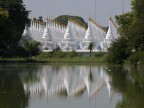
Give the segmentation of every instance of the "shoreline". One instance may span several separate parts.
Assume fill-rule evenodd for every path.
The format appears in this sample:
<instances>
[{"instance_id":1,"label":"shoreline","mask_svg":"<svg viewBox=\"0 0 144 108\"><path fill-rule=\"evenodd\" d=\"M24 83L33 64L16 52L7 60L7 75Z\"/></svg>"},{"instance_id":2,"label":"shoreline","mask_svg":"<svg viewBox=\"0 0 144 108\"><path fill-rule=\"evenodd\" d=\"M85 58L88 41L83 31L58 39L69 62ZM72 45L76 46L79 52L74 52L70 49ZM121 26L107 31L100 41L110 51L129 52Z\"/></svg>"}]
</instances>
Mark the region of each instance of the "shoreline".
<instances>
[{"instance_id":1,"label":"shoreline","mask_svg":"<svg viewBox=\"0 0 144 108\"><path fill-rule=\"evenodd\" d=\"M0 59L0 64L7 63L46 63L51 64L55 63L60 64L66 63L73 64L97 64L104 63L105 64L106 63L105 59L101 57L97 58L92 58L94 57L90 58L65 58L61 59L55 58L45 59L47 58L43 59L45 58L41 59L36 59L38 58L34 59L28 59L22 58L18 59L20 58L16 59L8 59L10 58L6 59Z\"/></svg>"}]
</instances>

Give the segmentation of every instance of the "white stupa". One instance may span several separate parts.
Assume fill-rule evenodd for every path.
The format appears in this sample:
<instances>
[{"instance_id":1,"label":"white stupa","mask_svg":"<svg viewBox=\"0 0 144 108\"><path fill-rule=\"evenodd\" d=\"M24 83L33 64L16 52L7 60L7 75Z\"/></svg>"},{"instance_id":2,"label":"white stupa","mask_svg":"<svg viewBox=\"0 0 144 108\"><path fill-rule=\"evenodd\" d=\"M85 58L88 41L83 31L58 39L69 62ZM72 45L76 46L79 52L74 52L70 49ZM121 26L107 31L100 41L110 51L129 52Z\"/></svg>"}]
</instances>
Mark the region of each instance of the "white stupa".
<instances>
[{"instance_id":1,"label":"white stupa","mask_svg":"<svg viewBox=\"0 0 144 108\"><path fill-rule=\"evenodd\" d=\"M62 24L56 21L48 18L46 22L40 22L36 19L33 19L31 22L30 27L25 27L22 36L27 38L28 37L36 41L41 43L43 52L46 49L50 51L55 49L55 46L65 51L66 50L73 50L83 52L87 52L89 51L88 47L91 42L94 44L93 51L96 52L103 51L105 52L110 45L112 41L113 41L119 37L117 30L117 27L113 20L110 17L109 23L109 27L108 32L106 28L99 24L94 20L90 18L88 23L88 27L87 30L83 27L77 23L73 21L68 21L68 23L67 27Z\"/></svg>"},{"instance_id":2,"label":"white stupa","mask_svg":"<svg viewBox=\"0 0 144 108\"><path fill-rule=\"evenodd\" d=\"M88 42L86 41L91 42L93 41L93 36L90 23L89 21L88 25L88 29L87 29L85 37L83 41L84 41Z\"/></svg>"},{"instance_id":3,"label":"white stupa","mask_svg":"<svg viewBox=\"0 0 144 108\"><path fill-rule=\"evenodd\" d=\"M43 37L42 35L43 43L44 44L42 48L44 50L50 50L50 51L57 48L57 44L56 43L52 38L52 36L49 28L48 27L48 23L46 20L46 26L44 30Z\"/></svg>"},{"instance_id":4,"label":"white stupa","mask_svg":"<svg viewBox=\"0 0 144 108\"><path fill-rule=\"evenodd\" d=\"M102 48L104 52L107 52L107 48L111 46L110 45L114 40L118 38L117 29L113 22L111 18L109 20L109 26L106 36L104 40L105 41L101 43Z\"/></svg>"},{"instance_id":5,"label":"white stupa","mask_svg":"<svg viewBox=\"0 0 144 108\"><path fill-rule=\"evenodd\" d=\"M61 43L60 42L60 46L62 50L76 50L77 49L77 45L75 41L74 43L73 36L73 35L71 31L72 31L71 28L70 21L68 21L68 23L66 31L64 35L64 37Z\"/></svg>"},{"instance_id":6,"label":"white stupa","mask_svg":"<svg viewBox=\"0 0 144 108\"><path fill-rule=\"evenodd\" d=\"M31 33L29 27L25 26L24 32L23 32L22 36L27 38L30 37L31 37Z\"/></svg>"},{"instance_id":7,"label":"white stupa","mask_svg":"<svg viewBox=\"0 0 144 108\"><path fill-rule=\"evenodd\" d=\"M62 41L72 41L73 39L73 35L71 31L70 22L68 20L68 23L66 31L64 35L64 40Z\"/></svg>"},{"instance_id":8,"label":"white stupa","mask_svg":"<svg viewBox=\"0 0 144 108\"><path fill-rule=\"evenodd\" d=\"M114 33L113 35L112 23L110 19L109 21L109 27L108 31L106 35L105 41L110 42L111 43L115 38Z\"/></svg>"},{"instance_id":9,"label":"white stupa","mask_svg":"<svg viewBox=\"0 0 144 108\"><path fill-rule=\"evenodd\" d=\"M45 26L44 32L42 38L44 41L52 41L52 36L50 31L47 25L47 22L46 24L46 28Z\"/></svg>"},{"instance_id":10,"label":"white stupa","mask_svg":"<svg viewBox=\"0 0 144 108\"><path fill-rule=\"evenodd\" d=\"M99 43L94 37L92 30L92 23L89 19L88 28L86 32L86 34L83 40L80 44L81 49L86 50L90 50L88 48L90 43L93 43L93 50L98 51L100 51L100 47Z\"/></svg>"}]
</instances>

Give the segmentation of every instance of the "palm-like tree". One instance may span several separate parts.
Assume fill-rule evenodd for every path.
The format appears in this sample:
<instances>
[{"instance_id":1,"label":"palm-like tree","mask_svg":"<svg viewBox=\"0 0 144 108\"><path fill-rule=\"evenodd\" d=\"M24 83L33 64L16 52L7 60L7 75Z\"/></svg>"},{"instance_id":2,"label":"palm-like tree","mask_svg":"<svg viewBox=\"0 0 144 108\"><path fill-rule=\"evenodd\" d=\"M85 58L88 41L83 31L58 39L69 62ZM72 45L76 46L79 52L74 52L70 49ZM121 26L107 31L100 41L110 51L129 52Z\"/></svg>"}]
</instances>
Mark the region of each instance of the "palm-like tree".
<instances>
[{"instance_id":1,"label":"palm-like tree","mask_svg":"<svg viewBox=\"0 0 144 108\"><path fill-rule=\"evenodd\" d=\"M24 51L27 51L29 54L31 59L33 53L34 55L38 53L39 51L40 53L39 45L40 47L40 43L33 40L29 38L27 39L21 39L21 43L20 41L22 47L26 50Z\"/></svg>"},{"instance_id":2,"label":"palm-like tree","mask_svg":"<svg viewBox=\"0 0 144 108\"><path fill-rule=\"evenodd\" d=\"M94 46L93 42L90 42L88 48L90 51L90 56L91 58L93 48Z\"/></svg>"}]
</instances>

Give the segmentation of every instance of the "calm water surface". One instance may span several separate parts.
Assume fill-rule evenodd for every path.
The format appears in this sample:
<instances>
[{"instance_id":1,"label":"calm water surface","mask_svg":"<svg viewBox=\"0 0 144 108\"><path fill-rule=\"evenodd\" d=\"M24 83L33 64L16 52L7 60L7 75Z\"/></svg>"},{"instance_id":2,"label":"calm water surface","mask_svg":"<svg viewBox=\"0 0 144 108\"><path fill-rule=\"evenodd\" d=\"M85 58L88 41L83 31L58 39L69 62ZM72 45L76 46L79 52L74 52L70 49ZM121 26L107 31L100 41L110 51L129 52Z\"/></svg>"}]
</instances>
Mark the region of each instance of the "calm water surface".
<instances>
[{"instance_id":1,"label":"calm water surface","mask_svg":"<svg viewBox=\"0 0 144 108\"><path fill-rule=\"evenodd\" d=\"M53 65L31 64L1 64L0 67L0 108L144 108L144 69L142 68L139 69L127 67L122 68L122 67L111 67L100 65L94 65L90 66L82 65Z\"/></svg>"}]
</instances>

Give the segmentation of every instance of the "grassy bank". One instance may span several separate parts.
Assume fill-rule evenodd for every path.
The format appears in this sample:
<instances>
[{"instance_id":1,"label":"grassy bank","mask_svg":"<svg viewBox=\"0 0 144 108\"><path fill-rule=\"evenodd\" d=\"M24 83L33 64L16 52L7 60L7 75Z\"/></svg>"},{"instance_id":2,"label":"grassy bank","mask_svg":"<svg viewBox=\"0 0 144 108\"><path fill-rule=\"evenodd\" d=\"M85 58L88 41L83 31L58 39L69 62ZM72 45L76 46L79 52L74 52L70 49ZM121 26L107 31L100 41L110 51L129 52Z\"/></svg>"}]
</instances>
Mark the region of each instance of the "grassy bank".
<instances>
[{"instance_id":1,"label":"grassy bank","mask_svg":"<svg viewBox=\"0 0 144 108\"><path fill-rule=\"evenodd\" d=\"M57 58L44 58L46 59L42 58L41 59L39 58L34 58L30 59L22 58L18 58L4 59L0 59L0 63L81 63L79 64L84 63L105 63L106 62L104 57L100 57L96 58L92 57L93 58L59 58L61 59Z\"/></svg>"},{"instance_id":2,"label":"grassy bank","mask_svg":"<svg viewBox=\"0 0 144 108\"><path fill-rule=\"evenodd\" d=\"M59 59L57 58L43 59L38 59L38 61L41 61L49 63L104 63L105 61L105 59L101 57L99 58L63 58Z\"/></svg>"},{"instance_id":3,"label":"grassy bank","mask_svg":"<svg viewBox=\"0 0 144 108\"><path fill-rule=\"evenodd\" d=\"M28 58L0 58L0 63L69 63L84 64L88 64L92 63L90 64L101 63L106 63L106 56L108 55L99 53L94 53L92 57L86 56L80 55L82 54L77 54L74 52L54 52L52 53L42 53L37 56L30 59Z\"/></svg>"}]
</instances>

